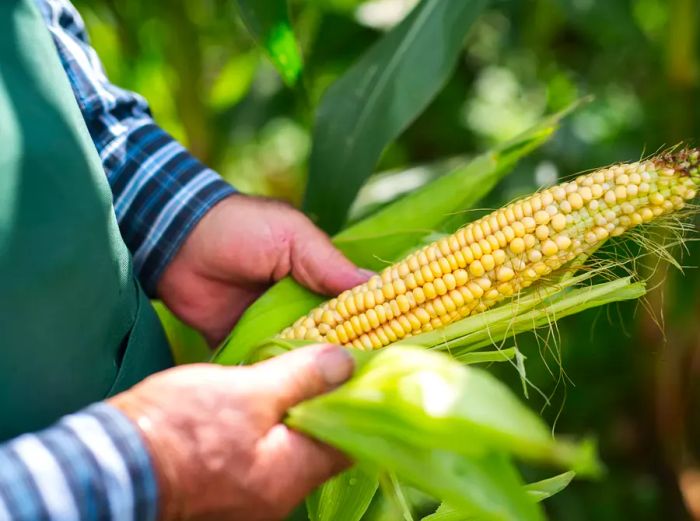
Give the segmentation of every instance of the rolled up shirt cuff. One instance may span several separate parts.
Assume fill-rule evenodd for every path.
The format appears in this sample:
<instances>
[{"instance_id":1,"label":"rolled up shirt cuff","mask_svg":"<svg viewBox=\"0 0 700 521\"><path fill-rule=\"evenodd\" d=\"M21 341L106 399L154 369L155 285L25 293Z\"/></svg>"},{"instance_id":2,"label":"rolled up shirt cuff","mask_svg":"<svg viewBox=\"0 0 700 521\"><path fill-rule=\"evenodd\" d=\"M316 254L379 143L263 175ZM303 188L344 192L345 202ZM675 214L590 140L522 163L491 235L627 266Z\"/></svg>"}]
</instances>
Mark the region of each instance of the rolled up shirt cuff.
<instances>
[{"instance_id":1,"label":"rolled up shirt cuff","mask_svg":"<svg viewBox=\"0 0 700 521\"><path fill-rule=\"evenodd\" d=\"M118 410L105 403L100 403L75 414L64 417L52 427L34 434L25 434L0 446L0 518L15 521L43 519L70 520L116 519L128 521L155 520L157 515L158 492L156 479L148 451L136 427Z\"/></svg>"},{"instance_id":2,"label":"rolled up shirt cuff","mask_svg":"<svg viewBox=\"0 0 700 521\"><path fill-rule=\"evenodd\" d=\"M122 236L133 256L135 271L149 296L155 296L156 286L162 273L195 226L210 209L224 198L236 193L235 189L212 170L206 167L173 138L149 119L129 120L127 135L114 138L120 141L117 146L100 146L102 159L113 192L115 212L119 223ZM128 153L116 153L117 149Z\"/></svg>"}]
</instances>

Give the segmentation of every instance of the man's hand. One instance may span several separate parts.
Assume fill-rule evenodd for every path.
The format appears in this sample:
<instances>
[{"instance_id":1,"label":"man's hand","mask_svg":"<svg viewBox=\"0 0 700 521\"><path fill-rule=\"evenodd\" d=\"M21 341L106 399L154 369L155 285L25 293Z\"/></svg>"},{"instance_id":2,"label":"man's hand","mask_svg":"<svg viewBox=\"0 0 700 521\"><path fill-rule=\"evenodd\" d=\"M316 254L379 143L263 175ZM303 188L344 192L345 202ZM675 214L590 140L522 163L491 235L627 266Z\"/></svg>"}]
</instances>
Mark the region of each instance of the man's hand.
<instances>
[{"instance_id":1,"label":"man's hand","mask_svg":"<svg viewBox=\"0 0 700 521\"><path fill-rule=\"evenodd\" d=\"M281 421L286 411L296 403L330 390L348 378L353 370L353 359L338 346L316 346L299 350L254 366L229 368L203 364L184 366L151 376L133 388L109 400L140 428L151 455L159 486L160 520L201 519L234 519L250 521L269 521L281 519L313 489L348 465L348 460L339 452L286 427Z\"/></svg>"},{"instance_id":2,"label":"man's hand","mask_svg":"<svg viewBox=\"0 0 700 521\"><path fill-rule=\"evenodd\" d=\"M358 269L333 247L327 236L319 230L302 214L286 204L271 200L241 195L234 195L220 202L197 225L160 279L157 290L159 297L182 320L202 332L210 344L215 345L226 336L247 306L273 283L291 274L298 282L317 292L334 295L366 281L371 274Z\"/></svg>"}]
</instances>

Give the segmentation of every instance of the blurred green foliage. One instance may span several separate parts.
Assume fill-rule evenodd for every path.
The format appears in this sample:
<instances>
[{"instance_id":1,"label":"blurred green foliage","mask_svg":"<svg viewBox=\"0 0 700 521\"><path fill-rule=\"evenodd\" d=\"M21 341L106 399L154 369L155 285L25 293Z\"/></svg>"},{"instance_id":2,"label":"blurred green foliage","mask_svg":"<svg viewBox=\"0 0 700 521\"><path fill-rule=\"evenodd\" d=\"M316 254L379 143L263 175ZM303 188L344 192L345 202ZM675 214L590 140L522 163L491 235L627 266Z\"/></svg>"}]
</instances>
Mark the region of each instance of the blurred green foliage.
<instances>
[{"instance_id":1,"label":"blurred green foliage","mask_svg":"<svg viewBox=\"0 0 700 521\"><path fill-rule=\"evenodd\" d=\"M547 112L558 110L582 95L593 94L595 101L571 116L552 142L523 162L514 174L503 181L483 205L494 206L563 176L615 161L631 160L682 140L696 141L699 131L698 0L500 0L479 19L467 40L454 75L425 112L384 152L377 170L395 169L476 152L513 136ZM244 28L233 0L168 1L84 0L77 3L111 79L120 86L140 92L148 99L158 122L242 191L281 197L299 205L303 194L313 118L313 109L329 85L416 2L409 0L292 0L292 16L306 65L301 88L288 90ZM533 336L519 339L519 347L527 356L528 377L542 393L530 392L530 403L561 431L597 435L609 472L602 482L574 482L568 490L547 502L553 520L690 520L680 486L700 463L700 277L692 267L700 263L700 248L692 241L684 258L685 276L671 271L646 301L654 316L639 305L627 304L562 320L557 329L560 352L547 351ZM179 360L200 359L207 353L200 338L161 310ZM516 372L502 365L493 371L515 386L520 385Z\"/></svg>"}]
</instances>

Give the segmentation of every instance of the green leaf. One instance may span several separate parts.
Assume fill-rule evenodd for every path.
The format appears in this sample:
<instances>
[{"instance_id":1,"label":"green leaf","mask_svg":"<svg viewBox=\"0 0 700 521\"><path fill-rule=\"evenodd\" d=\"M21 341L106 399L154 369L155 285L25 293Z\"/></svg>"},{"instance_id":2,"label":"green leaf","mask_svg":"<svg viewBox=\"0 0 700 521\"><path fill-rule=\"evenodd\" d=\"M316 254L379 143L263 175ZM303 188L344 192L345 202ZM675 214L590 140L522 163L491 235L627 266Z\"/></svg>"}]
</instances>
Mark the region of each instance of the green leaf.
<instances>
[{"instance_id":1,"label":"green leaf","mask_svg":"<svg viewBox=\"0 0 700 521\"><path fill-rule=\"evenodd\" d=\"M236 327L230 336L214 355L213 360L218 363L225 365L236 365L246 362L252 351L263 340L274 336L306 312L321 303L325 298L302 287L290 278L285 278L276 284L265 293L251 306L243 314L240 321L246 327Z\"/></svg>"},{"instance_id":2,"label":"green leaf","mask_svg":"<svg viewBox=\"0 0 700 521\"><path fill-rule=\"evenodd\" d=\"M318 109L309 168L309 182L304 204L305 210L322 228L331 233L337 232L345 221L348 210L362 184L372 172L384 147L396 138L423 110L441 88L451 73L463 46L463 40L471 25L487 4L488 0L422 0L404 20L388 33L336 82L332 85L324 96Z\"/></svg>"},{"instance_id":3,"label":"green leaf","mask_svg":"<svg viewBox=\"0 0 700 521\"><path fill-rule=\"evenodd\" d=\"M240 14L246 26L253 37L265 50L273 64L287 85L293 86L297 81L303 68L302 59L291 23L287 4L285 0L237 0Z\"/></svg>"},{"instance_id":4,"label":"green leaf","mask_svg":"<svg viewBox=\"0 0 700 521\"><path fill-rule=\"evenodd\" d=\"M440 177L467 163L474 156L462 155L412 166L406 169L398 168L374 174L367 180L358 193L349 211L348 224L349 226L375 213L382 208L419 189Z\"/></svg>"},{"instance_id":5,"label":"green leaf","mask_svg":"<svg viewBox=\"0 0 700 521\"><path fill-rule=\"evenodd\" d=\"M518 349L515 347L505 349L501 349L494 351L482 351L471 353L466 353L460 357L460 361L465 364L469 365L482 363L503 362L515 359L518 353Z\"/></svg>"},{"instance_id":6,"label":"green leaf","mask_svg":"<svg viewBox=\"0 0 700 521\"><path fill-rule=\"evenodd\" d=\"M528 497L522 487L522 482L514 466L504 454L490 453L475 457L465 457L461 455L436 449L426 449L414 446L401 440L355 432L350 433L356 450L353 456L367 461L371 460L395 473L402 481L443 501L447 501L463 512L473 512L486 521L543 521L542 512Z\"/></svg>"},{"instance_id":7,"label":"green leaf","mask_svg":"<svg viewBox=\"0 0 700 521\"><path fill-rule=\"evenodd\" d=\"M383 496L388 499L396 514L402 517L404 521L415 521L412 512L411 506L396 475L392 472L381 473L379 482L382 489Z\"/></svg>"},{"instance_id":8,"label":"green leaf","mask_svg":"<svg viewBox=\"0 0 700 521\"><path fill-rule=\"evenodd\" d=\"M372 499L378 487L377 472L356 466L335 477L317 489L307 497L306 502L310 521L359 521L367 510Z\"/></svg>"},{"instance_id":9,"label":"green leaf","mask_svg":"<svg viewBox=\"0 0 700 521\"><path fill-rule=\"evenodd\" d=\"M590 474L598 470L596 459L587 444L579 446L554 440L543 421L520 402L507 387L485 371L461 365L450 357L443 354L412 347L393 346L377 352L357 371L350 381L335 391L303 403L291 409L287 420L290 425L344 450L353 457L360 448L362 455L375 448L357 446L354 436L361 433L390 440L400 440L416 448L447 450L475 458L495 449L532 460L547 461ZM378 450L371 461L381 465L382 451Z\"/></svg>"},{"instance_id":10,"label":"green leaf","mask_svg":"<svg viewBox=\"0 0 700 521\"><path fill-rule=\"evenodd\" d=\"M548 479L526 485L523 487L532 501L540 502L556 494L565 488L571 482L575 475L575 472L567 472ZM434 514L425 517L420 521L479 521L480 518L471 514L466 514L455 509L443 502Z\"/></svg>"},{"instance_id":11,"label":"green leaf","mask_svg":"<svg viewBox=\"0 0 700 521\"><path fill-rule=\"evenodd\" d=\"M516 520L523 521L544 519L541 509L528 498L522 487L522 481L512 462L503 453L492 453L479 457L468 458L452 453L429 452L427 456L418 450L415 464L408 459L407 464L411 464L410 471L405 472L404 479L408 482L416 483L437 498L447 502L463 515L473 515L484 521L499 520Z\"/></svg>"},{"instance_id":12,"label":"green leaf","mask_svg":"<svg viewBox=\"0 0 700 521\"><path fill-rule=\"evenodd\" d=\"M421 521L478 521L478 516L461 512L453 508L444 502L440 506L436 512L421 519Z\"/></svg>"},{"instance_id":13,"label":"green leaf","mask_svg":"<svg viewBox=\"0 0 700 521\"><path fill-rule=\"evenodd\" d=\"M525 489L532 498L536 501L542 501L558 493L568 486L576 475L574 471L570 471L565 473L540 481L526 485Z\"/></svg>"}]
</instances>

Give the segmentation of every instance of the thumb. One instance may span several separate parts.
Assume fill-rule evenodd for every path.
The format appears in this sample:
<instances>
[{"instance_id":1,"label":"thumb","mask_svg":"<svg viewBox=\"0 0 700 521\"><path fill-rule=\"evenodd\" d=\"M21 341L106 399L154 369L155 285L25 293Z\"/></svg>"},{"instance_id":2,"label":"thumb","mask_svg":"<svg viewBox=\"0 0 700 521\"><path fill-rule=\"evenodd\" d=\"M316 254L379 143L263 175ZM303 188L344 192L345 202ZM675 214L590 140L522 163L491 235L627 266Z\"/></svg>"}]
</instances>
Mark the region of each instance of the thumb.
<instances>
[{"instance_id":1,"label":"thumb","mask_svg":"<svg viewBox=\"0 0 700 521\"><path fill-rule=\"evenodd\" d=\"M374 273L358 268L341 253L324 233L313 225L313 223L304 217L304 221L295 226L291 257L292 262L291 269L292 276L299 282L313 291L334 296L344 291L367 281Z\"/></svg>"},{"instance_id":2,"label":"thumb","mask_svg":"<svg viewBox=\"0 0 700 521\"><path fill-rule=\"evenodd\" d=\"M259 398L270 404L274 413L273 421L277 423L293 405L331 390L349 378L354 369L354 360L343 348L331 345L319 345L302 348L250 367L249 377L255 382L255 388Z\"/></svg>"},{"instance_id":3,"label":"thumb","mask_svg":"<svg viewBox=\"0 0 700 521\"><path fill-rule=\"evenodd\" d=\"M350 466L348 458L334 448L312 439L283 425L279 424L273 427L257 444L257 454L262 476L261 480L264 484L265 480L272 481L265 489L283 491L280 495L291 503L283 506L286 511L300 501L321 484L339 472Z\"/></svg>"}]
</instances>

